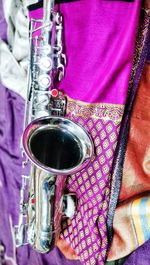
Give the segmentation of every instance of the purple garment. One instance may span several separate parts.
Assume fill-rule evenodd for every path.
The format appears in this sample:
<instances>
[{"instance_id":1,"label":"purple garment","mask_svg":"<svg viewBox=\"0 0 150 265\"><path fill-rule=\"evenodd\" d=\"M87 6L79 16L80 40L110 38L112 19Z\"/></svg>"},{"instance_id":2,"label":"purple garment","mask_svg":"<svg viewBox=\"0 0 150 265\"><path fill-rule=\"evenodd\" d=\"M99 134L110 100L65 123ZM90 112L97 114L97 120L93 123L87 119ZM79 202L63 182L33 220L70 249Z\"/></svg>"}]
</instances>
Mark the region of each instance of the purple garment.
<instances>
[{"instance_id":1,"label":"purple garment","mask_svg":"<svg viewBox=\"0 0 150 265\"><path fill-rule=\"evenodd\" d=\"M124 264L125 265L149 265L150 263L150 256L149 252L150 248L150 241L147 241L146 243L141 246L135 251L131 254Z\"/></svg>"},{"instance_id":2,"label":"purple garment","mask_svg":"<svg viewBox=\"0 0 150 265\"><path fill-rule=\"evenodd\" d=\"M20 196L21 174L21 158L20 143L20 139L22 132L23 122L24 104L23 100L19 96L12 92L6 89L1 85L0 88L1 94L0 117L0 208L3 214L0 215L0 240L2 244L6 250L6 265L10 265L15 264L9 261L10 257L14 259L16 258L16 265L44 265L51 265L55 264L62 265L80 265L80 261L72 261L66 260L56 247L53 251L46 255L41 255L33 250L28 246L21 247L17 249L15 247L13 226L18 223L19 203Z\"/></svg>"},{"instance_id":3,"label":"purple garment","mask_svg":"<svg viewBox=\"0 0 150 265\"><path fill-rule=\"evenodd\" d=\"M0 218L0 242L4 247L4 258L5 262L4 265L73 265L78 265L82 264L78 261L71 261L66 259L60 252L58 248L56 248L50 253L45 255L41 255L33 250L28 246L21 247L16 250L14 239L14 232L13 228L18 222L19 204L20 198L21 176L21 170L22 172L21 163L22 162L21 158L20 141L22 133L23 128L24 106L24 100L19 96L15 93L5 88L0 84L0 207L1 211ZM6 23L4 19L3 14L2 3L0 3L0 38L6 41ZM0 265L1 265L1 250L0 252Z\"/></svg>"}]
</instances>

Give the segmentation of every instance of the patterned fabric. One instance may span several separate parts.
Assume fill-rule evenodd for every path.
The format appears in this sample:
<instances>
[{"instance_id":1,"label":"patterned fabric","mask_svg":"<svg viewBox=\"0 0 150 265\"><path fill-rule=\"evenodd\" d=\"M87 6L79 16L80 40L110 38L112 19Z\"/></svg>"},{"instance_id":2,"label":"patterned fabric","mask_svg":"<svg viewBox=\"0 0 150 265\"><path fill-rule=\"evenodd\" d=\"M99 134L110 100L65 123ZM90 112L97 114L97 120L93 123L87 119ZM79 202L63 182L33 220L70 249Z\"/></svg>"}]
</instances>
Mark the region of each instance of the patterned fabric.
<instances>
[{"instance_id":1,"label":"patterned fabric","mask_svg":"<svg viewBox=\"0 0 150 265\"><path fill-rule=\"evenodd\" d=\"M72 220L67 222L67 228L64 232L64 238L71 243L72 248L74 248L84 264L95 264L95 256L98 264L104 264L107 248L107 238L106 236L107 232L106 221L110 190L110 172L119 132L120 124L124 108L122 105L102 104L86 104L68 99L67 113L67 117L82 125L85 129L91 133L95 148L95 155L92 160L92 163L81 172L69 177L68 182L68 187L69 191L76 191L77 196L79 201L78 210Z\"/></svg>"},{"instance_id":2,"label":"patterned fabric","mask_svg":"<svg viewBox=\"0 0 150 265\"><path fill-rule=\"evenodd\" d=\"M129 254L150 238L150 198L149 194L150 188L150 178L149 180L150 172L150 122L149 124L150 116L150 90L148 89L150 86L150 64L145 64L142 76L133 110L131 120L129 135L123 170L123 174L122 183L118 205L116 209L113 224L114 232L113 239L108 258L108 260L116 260Z\"/></svg>"}]
</instances>

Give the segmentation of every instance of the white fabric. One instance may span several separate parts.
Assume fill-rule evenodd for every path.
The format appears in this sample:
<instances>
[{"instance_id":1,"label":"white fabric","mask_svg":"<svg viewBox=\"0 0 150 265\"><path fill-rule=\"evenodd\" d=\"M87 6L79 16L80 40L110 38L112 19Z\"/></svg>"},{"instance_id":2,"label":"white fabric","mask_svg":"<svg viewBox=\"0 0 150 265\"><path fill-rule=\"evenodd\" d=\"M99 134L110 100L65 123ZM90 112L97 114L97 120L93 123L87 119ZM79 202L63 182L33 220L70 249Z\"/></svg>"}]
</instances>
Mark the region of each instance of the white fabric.
<instances>
[{"instance_id":1,"label":"white fabric","mask_svg":"<svg viewBox=\"0 0 150 265\"><path fill-rule=\"evenodd\" d=\"M26 0L26 2L27 6L38 3L40 1L38 0Z\"/></svg>"},{"instance_id":2,"label":"white fabric","mask_svg":"<svg viewBox=\"0 0 150 265\"><path fill-rule=\"evenodd\" d=\"M8 45L2 40L0 40L0 75L1 83L8 88L16 92L22 96L22 97L26 98L27 84L27 69L28 65L29 43L28 20L27 14L26 1L16 0L3 0L3 6L4 14L7 24L7 31Z\"/></svg>"}]
</instances>

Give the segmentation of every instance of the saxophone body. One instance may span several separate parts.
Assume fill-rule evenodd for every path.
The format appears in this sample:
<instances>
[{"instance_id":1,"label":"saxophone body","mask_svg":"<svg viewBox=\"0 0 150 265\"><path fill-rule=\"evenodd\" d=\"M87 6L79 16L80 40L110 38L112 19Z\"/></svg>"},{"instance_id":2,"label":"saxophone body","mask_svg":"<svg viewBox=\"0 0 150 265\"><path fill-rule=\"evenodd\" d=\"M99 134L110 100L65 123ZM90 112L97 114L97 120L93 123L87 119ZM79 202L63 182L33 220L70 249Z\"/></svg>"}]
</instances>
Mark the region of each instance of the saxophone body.
<instances>
[{"instance_id":1,"label":"saxophone body","mask_svg":"<svg viewBox=\"0 0 150 265\"><path fill-rule=\"evenodd\" d=\"M63 216L72 217L76 209L75 194L65 194L66 177L71 174L78 172L88 165L93 154L93 143L89 134L81 126L66 118L65 119L66 101L66 97L59 91L55 88L55 84L63 78L66 59L63 49L63 22L61 13L55 11L55 4L54 0L43 0L43 18L39 20L32 19L30 25L30 58L28 74L28 88L25 112L24 131L22 138L22 146L25 159L23 162L23 173L30 162L30 174L22 174L22 186L20 194L20 212L16 235L16 241L17 247L29 243L34 249L41 253L45 253L51 250L59 237L61 230L61 221ZM70 213L67 215L67 208L70 204Z\"/></svg>"}]
</instances>

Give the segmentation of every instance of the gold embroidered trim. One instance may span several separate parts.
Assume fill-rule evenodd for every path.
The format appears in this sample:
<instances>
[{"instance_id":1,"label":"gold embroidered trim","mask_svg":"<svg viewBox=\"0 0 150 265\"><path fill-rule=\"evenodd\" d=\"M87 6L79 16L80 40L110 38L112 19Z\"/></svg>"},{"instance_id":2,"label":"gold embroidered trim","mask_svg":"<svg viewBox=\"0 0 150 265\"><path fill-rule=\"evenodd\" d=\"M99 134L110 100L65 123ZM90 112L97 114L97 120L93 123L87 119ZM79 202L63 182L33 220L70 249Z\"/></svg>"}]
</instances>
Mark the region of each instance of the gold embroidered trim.
<instances>
[{"instance_id":1,"label":"gold embroidered trim","mask_svg":"<svg viewBox=\"0 0 150 265\"><path fill-rule=\"evenodd\" d=\"M120 121L122 118L124 110L124 105L118 104L99 103L86 103L81 101L70 99L72 98L67 97L67 115L70 115L78 117L84 117L84 119L88 119L90 117L94 119L100 119L107 120Z\"/></svg>"}]
</instances>

